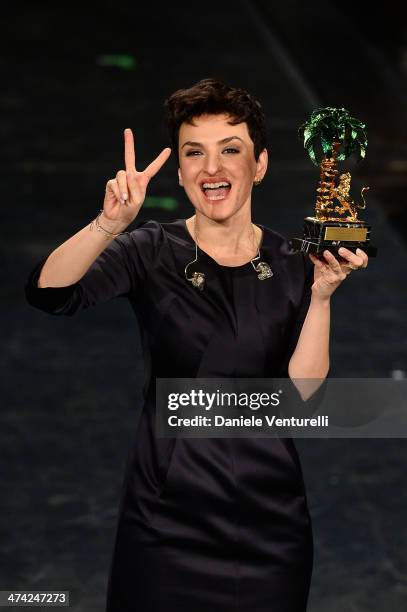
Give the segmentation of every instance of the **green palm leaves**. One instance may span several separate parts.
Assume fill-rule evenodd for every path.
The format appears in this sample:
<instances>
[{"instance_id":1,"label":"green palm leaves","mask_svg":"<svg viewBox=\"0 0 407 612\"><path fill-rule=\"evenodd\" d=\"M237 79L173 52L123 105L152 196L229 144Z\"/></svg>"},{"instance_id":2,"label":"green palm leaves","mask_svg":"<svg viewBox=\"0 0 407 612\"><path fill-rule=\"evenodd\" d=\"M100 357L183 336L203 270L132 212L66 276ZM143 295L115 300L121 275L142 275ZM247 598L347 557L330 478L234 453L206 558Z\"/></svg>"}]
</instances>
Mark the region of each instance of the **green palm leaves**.
<instances>
[{"instance_id":1,"label":"green palm leaves","mask_svg":"<svg viewBox=\"0 0 407 612\"><path fill-rule=\"evenodd\" d=\"M365 125L355 118L350 116L349 112L343 108L339 109L331 107L327 107L313 110L309 121L300 126L298 131L300 136L304 138L304 147L315 165L319 165L316 156L315 147L320 139L323 152L326 157L332 157L334 149L333 144L335 142L341 145L341 150L336 156L336 160L345 160L355 151L359 160L366 156L367 138L365 130Z\"/></svg>"}]
</instances>

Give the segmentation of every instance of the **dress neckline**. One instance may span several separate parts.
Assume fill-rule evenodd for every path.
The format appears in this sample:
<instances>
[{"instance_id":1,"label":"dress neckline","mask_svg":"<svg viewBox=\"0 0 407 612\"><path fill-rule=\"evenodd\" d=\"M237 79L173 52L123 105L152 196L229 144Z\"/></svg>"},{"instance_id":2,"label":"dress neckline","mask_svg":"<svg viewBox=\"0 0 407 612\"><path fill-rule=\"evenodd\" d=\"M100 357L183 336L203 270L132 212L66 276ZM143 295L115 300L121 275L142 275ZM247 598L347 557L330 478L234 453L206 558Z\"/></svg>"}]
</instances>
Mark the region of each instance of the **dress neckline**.
<instances>
[{"instance_id":1,"label":"dress neckline","mask_svg":"<svg viewBox=\"0 0 407 612\"><path fill-rule=\"evenodd\" d=\"M198 250L203 256L207 258L221 268L229 269L234 270L242 269L252 265L252 259L245 263L235 266L230 266L224 265L219 263L207 253L198 246ZM184 217L182 220L182 226L189 241L191 245L195 246L195 241L191 235L186 224L186 220ZM259 253L264 246L265 236L265 229L263 225L259 224L254 224L262 230L262 234L258 250Z\"/></svg>"}]
</instances>

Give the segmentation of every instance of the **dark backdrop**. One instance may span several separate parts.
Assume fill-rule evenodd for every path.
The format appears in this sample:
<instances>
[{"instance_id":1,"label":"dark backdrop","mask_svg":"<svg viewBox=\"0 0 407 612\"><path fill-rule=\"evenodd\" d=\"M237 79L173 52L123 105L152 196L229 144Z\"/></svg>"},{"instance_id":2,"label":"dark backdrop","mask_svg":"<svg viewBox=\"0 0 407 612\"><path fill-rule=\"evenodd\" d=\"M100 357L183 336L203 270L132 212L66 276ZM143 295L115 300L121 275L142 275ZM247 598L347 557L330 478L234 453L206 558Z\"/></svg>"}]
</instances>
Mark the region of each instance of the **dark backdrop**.
<instances>
[{"instance_id":1,"label":"dark backdrop","mask_svg":"<svg viewBox=\"0 0 407 612\"><path fill-rule=\"evenodd\" d=\"M367 124L369 144L366 161L353 168L354 198L363 184L371 186L365 218L373 225L372 236L380 251L367 270L351 275L332 297L332 377L406 377L406 305L407 221L404 195L407 179L406 103L407 51L405 16L393 1L377 8L365 3L319 1L170 3L160 8L154 3L115 3L107 1L86 4L17 2L3 15L1 68L2 82L0 127L2 136L2 306L4 359L1 422L1 497L3 501L0 529L2 555L0 589L70 589L73 611L93 612L103 609L123 468L140 407L139 384L141 367L137 328L129 305L120 299L70 318L51 317L26 305L23 292L24 280L35 263L95 217L101 206L105 184L123 165L122 131L129 126L135 132L138 167L143 168L168 142L161 103L173 91L211 75L248 89L262 101L268 117L270 168L266 178L254 194L253 220L290 236L302 233L302 219L313 211L318 172L308 159L296 131L315 106L343 106ZM385 440L298 440L313 518L316 550L309 612L360 610L401 612L407 605L406 496L405 475L407 452L405 439ZM193 211L177 182L174 156L152 182L139 218L165 220L189 216Z\"/></svg>"}]
</instances>

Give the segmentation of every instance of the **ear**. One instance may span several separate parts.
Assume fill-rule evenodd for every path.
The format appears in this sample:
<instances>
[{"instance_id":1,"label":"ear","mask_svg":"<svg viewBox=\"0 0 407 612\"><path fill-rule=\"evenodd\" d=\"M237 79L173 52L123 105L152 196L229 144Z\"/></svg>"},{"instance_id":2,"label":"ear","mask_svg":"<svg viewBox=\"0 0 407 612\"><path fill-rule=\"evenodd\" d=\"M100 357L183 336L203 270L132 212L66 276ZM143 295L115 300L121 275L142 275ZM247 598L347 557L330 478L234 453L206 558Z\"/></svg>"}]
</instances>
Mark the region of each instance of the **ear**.
<instances>
[{"instance_id":1,"label":"ear","mask_svg":"<svg viewBox=\"0 0 407 612\"><path fill-rule=\"evenodd\" d=\"M179 185L182 186L183 186L183 184L181 172L180 168L178 168L178 173Z\"/></svg>"},{"instance_id":2,"label":"ear","mask_svg":"<svg viewBox=\"0 0 407 612\"><path fill-rule=\"evenodd\" d=\"M267 170L268 164L268 152L266 148L260 153L258 161L256 163L256 172L255 179L259 181L261 181L263 178Z\"/></svg>"}]
</instances>

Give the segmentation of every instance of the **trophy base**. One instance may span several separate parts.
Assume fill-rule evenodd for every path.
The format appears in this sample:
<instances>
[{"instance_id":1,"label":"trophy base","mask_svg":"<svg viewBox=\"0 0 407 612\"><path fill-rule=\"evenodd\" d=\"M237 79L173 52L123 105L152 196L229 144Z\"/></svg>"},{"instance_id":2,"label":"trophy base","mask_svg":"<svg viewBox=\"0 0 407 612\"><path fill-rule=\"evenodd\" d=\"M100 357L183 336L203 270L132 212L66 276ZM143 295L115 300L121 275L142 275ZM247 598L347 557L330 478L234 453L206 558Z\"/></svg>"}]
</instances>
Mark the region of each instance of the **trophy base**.
<instances>
[{"instance_id":1,"label":"trophy base","mask_svg":"<svg viewBox=\"0 0 407 612\"><path fill-rule=\"evenodd\" d=\"M303 238L293 238L290 242L295 250L317 255L321 255L325 249L337 255L339 248L344 247L353 252L358 248L362 250L370 257L375 257L377 254L377 248L370 244L369 236L370 232L370 227L361 221L352 222L336 221L322 221L314 217L308 217L304 219L304 225Z\"/></svg>"}]
</instances>

